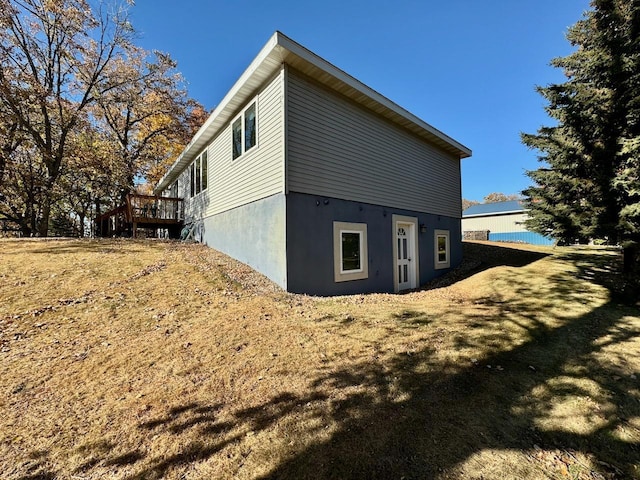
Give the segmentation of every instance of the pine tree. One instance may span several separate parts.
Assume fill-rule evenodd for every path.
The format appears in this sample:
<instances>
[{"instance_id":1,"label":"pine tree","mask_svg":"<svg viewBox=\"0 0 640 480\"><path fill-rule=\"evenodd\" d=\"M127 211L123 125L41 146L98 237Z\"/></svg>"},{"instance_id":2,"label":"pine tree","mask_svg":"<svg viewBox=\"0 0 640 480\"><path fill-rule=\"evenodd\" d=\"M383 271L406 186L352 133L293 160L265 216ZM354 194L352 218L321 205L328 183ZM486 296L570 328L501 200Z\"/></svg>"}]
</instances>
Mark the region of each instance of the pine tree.
<instances>
[{"instance_id":1,"label":"pine tree","mask_svg":"<svg viewBox=\"0 0 640 480\"><path fill-rule=\"evenodd\" d=\"M523 144L540 152L541 168L526 173L535 183L523 192L530 211L529 228L564 242L592 239L602 239L611 244L632 245L640 240L640 0L592 0L591 7L577 23L568 30L567 39L577 49L570 55L552 60L552 65L563 70L567 80L563 83L536 88L548 103L545 111L557 122L555 126L540 128L536 134L522 134Z\"/></svg>"}]
</instances>

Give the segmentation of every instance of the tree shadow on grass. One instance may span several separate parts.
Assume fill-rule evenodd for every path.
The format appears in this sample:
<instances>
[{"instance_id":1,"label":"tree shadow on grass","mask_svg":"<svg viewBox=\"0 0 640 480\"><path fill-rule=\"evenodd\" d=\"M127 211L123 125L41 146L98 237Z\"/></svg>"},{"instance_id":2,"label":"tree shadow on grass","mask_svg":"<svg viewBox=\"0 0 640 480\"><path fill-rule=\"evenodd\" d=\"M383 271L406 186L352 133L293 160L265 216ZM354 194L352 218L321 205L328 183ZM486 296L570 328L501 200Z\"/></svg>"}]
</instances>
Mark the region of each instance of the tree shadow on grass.
<instances>
[{"instance_id":1,"label":"tree shadow on grass","mask_svg":"<svg viewBox=\"0 0 640 480\"><path fill-rule=\"evenodd\" d=\"M480 361L444 367L429 346L391 355L383 361L362 357L344 366L322 365L323 370L310 374L310 390L304 395L282 392L262 404L221 414L224 405L191 403L172 407L166 415L139 424L141 435L170 434L179 442L182 435L195 428L201 441L190 441L176 454L165 456L144 455L137 450L99 457L103 465L135 465L136 473L128 479L162 478L174 470L216 457L226 446L242 443L249 432L268 431L304 409L306 417L318 421L299 424L298 432L307 437L303 447L285 452L275 449L276 465L262 479L391 478L458 478L469 473L464 470L467 461L486 451L516 451L531 454L560 450L590 459L583 478L640 478L640 433L630 420L640 418L640 392L637 381L618 367L624 359L605 355L606 348L630 342L640 334L636 309L608 302L595 309L548 322L542 320L546 306L580 304L584 279L607 286L613 268L608 265L612 259L566 258L577 270L549 275L548 285L540 287L523 273L511 284L516 298L508 301L497 294L480 300L478 316L467 320L473 336L459 338L460 348L473 347L488 352ZM398 322L413 323L412 328L432 328L428 314L415 310L401 310L393 316ZM581 417L562 423L563 407L576 399L589 403L594 408L577 410ZM500 325L524 329L526 334L510 344ZM515 471L494 473L493 478L518 477L517 465L501 466ZM526 299L542 294L544 309ZM319 434L318 425L332 425L331 435ZM544 471L545 477L567 477L562 471ZM475 478L493 476L481 468Z\"/></svg>"},{"instance_id":2,"label":"tree shadow on grass","mask_svg":"<svg viewBox=\"0 0 640 480\"><path fill-rule=\"evenodd\" d=\"M426 312L422 311L412 310L404 310L397 313L392 314L391 317L395 320L401 322L406 325L416 326L426 326L431 324L434 320L430 314Z\"/></svg>"},{"instance_id":3,"label":"tree shadow on grass","mask_svg":"<svg viewBox=\"0 0 640 480\"><path fill-rule=\"evenodd\" d=\"M489 450L514 450L529 452L558 450L579 453L592 460L587 475L591 478L640 478L640 431L624 438L622 431L635 430L628 420L640 417L640 395L635 377L621 375L615 363L602 360L604 348L633 340L640 333L638 324L627 321L639 311L610 302L555 327L537 319L540 312L532 309L525 298L536 294L525 277L513 286L522 301L495 303L500 322L516 322L528 330L528 341L490 354L479 363L463 366L448 375L438 368L424 371L431 352L395 356L384 364L364 360L342 370L332 371L314 381L315 388L322 390L347 391L356 387L367 387L332 403L327 420L337 422L338 428L329 440L315 443L279 464L263 479L338 478L434 478L442 476L457 477L463 464L476 454ZM586 261L582 256L572 259L578 268L576 279L586 278L607 285L614 270L607 260ZM573 301L580 283L565 274L551 280L546 300L551 304L570 297ZM593 411L578 411L585 418L562 420L562 408L576 399L588 399L593 405ZM559 469L557 476L566 475Z\"/></svg>"},{"instance_id":4,"label":"tree shadow on grass","mask_svg":"<svg viewBox=\"0 0 640 480\"><path fill-rule=\"evenodd\" d=\"M24 475L20 476L18 480L54 480L57 476L56 474L50 471L47 467L47 457L49 452L45 450L32 451L30 455L30 462L25 467L26 472Z\"/></svg>"},{"instance_id":5,"label":"tree shadow on grass","mask_svg":"<svg viewBox=\"0 0 640 480\"><path fill-rule=\"evenodd\" d=\"M542 288L524 274L512 284L517 300L485 299L492 312L469 321L480 330L490 322L488 333L475 338L488 354L478 362L447 368L437 362L430 347L393 355L383 362L367 357L340 368L325 366L325 370L312 379L310 392L304 397L285 392L258 406L234 412L232 419L221 423L206 412L195 420L178 421L170 416L150 428L165 428L177 434L193 424L220 435L219 443L203 445L196 443L179 455L155 462L134 478L159 478L176 466L210 458L231 443L242 441L245 430L268 430L305 405L310 405L308 414L322 424L335 426L330 437L318 435L314 421L304 425L307 445L291 453L281 453L279 462L263 479L456 478L464 474L465 462L486 451L546 452L559 450L589 458L589 467L581 467L586 478L640 478L640 434L628 420L640 417L640 392L634 377L621 375L615 363L601 359L605 348L631 341L640 333L638 325L627 320L638 315L638 310L609 302L588 312L566 318L557 324L541 321L538 303L526 301L533 295L545 295L543 305L579 304L583 279L606 285L614 268L607 265L613 260L587 259L583 256L566 259L578 268L576 272L551 275L547 286ZM487 348L495 334L500 335L500 321L526 329L525 341L508 344L505 338L497 339L496 348ZM576 399L589 399L594 409L577 411L583 418L562 420L562 407ZM429 327L429 317L423 312L404 310L396 313L394 319ZM495 475L518 477L518 472L501 471ZM566 475L561 470L543 473L547 476ZM623 437L624 430L633 431L631 436Z\"/></svg>"},{"instance_id":6,"label":"tree shadow on grass","mask_svg":"<svg viewBox=\"0 0 640 480\"><path fill-rule=\"evenodd\" d=\"M527 330L526 341L505 346L504 338L481 361L448 369L438 364L430 347L394 355L384 362L368 358L334 369L327 365L324 372L311 379L310 393L304 397L285 392L258 406L234 412L230 425L256 431L269 429L304 405L310 405L309 416L335 428L329 438L318 435L316 421L304 425L307 445L291 454L285 453L274 468L262 479L391 478L454 478L464 474L464 463L475 455L491 450L531 452L558 450L582 455L590 460L589 467L581 467L590 478L640 478L640 433L624 438L620 432L633 428L628 419L640 417L640 395L634 378L617 375L616 366L601 359L604 347L626 343L639 334L638 325L626 321L638 311L610 302L588 312L564 320L559 326L539 320L540 313L527 298L541 293L524 274L511 286L520 300L486 299L493 312L486 318L469 319L481 330L483 321L497 322L488 329L490 336L500 332L499 322L515 324ZM543 290L546 304L580 303L579 289L584 277L595 283L607 283L605 278L612 270L598 260L581 262L585 257L570 259L577 267L577 272L551 275L548 287ZM159 477L175 466L213 456L225 445L242 441L242 435L218 429L215 421L200 419L224 439L216 445L191 445L187 452L154 465L135 478ZM563 425L561 416L566 401L588 398L593 404L595 412L580 410L581 423ZM393 316L398 321L430 324L425 312L402 310ZM480 348L492 339L479 335ZM174 419L163 426L177 432ZM561 470L544 475L564 475ZM504 470L495 475L510 476Z\"/></svg>"},{"instance_id":7,"label":"tree shadow on grass","mask_svg":"<svg viewBox=\"0 0 640 480\"><path fill-rule=\"evenodd\" d=\"M275 397L265 404L240 410L233 413L230 418L223 420L217 416L222 404L204 405L196 403L172 408L165 417L142 423L139 429L149 432L156 433L168 432L175 435L179 435L190 429L196 429L202 438L202 442L193 442L176 454L147 459L149 465L134 475L126 477L130 480L140 480L164 478L171 470L211 458L226 446L242 441L248 433L265 430L300 407L301 403L305 404L326 400L325 395L313 394L307 397L299 397L287 392Z\"/></svg>"},{"instance_id":8,"label":"tree shadow on grass","mask_svg":"<svg viewBox=\"0 0 640 480\"><path fill-rule=\"evenodd\" d=\"M420 374L421 355L397 355L389 365L361 362L348 369L329 373L315 381L316 388L340 390L365 384L367 393L354 394L333 403L331 418L339 423L338 431L327 441L317 443L283 462L264 478L434 478L446 471L450 473L473 455L488 449L529 451L538 448L549 450L559 449L581 452L594 458L601 474L617 474L627 478L640 478L640 444L619 439L616 432L631 418L640 415L638 395L629 393L635 385L630 378L614 380L611 372L590 358L602 348L596 341L603 336L614 334L610 342L624 342L637 335L638 331L614 328L627 312L608 304L562 327L537 332L532 340L511 350L490 356L480 364L466 367L449 376L437 371ZM599 404L607 404L595 427L583 433L544 426L549 418L548 406L530 395L536 387L547 391L541 397L551 399L590 395ZM391 378L397 379L404 396L389 395ZM582 379L596 382L599 388L595 394L580 384ZM502 370L485 368L490 365L502 365ZM582 367L576 375L572 367Z\"/></svg>"},{"instance_id":9,"label":"tree shadow on grass","mask_svg":"<svg viewBox=\"0 0 640 480\"><path fill-rule=\"evenodd\" d=\"M446 287L488 269L501 266L516 267L516 268L523 267L544 258L550 254L539 252L520 249L502 245L494 245L483 243L465 241L463 244L463 259L461 264L457 267L441 276L434 279L421 286L418 290L428 290L438 288Z\"/></svg>"},{"instance_id":10,"label":"tree shadow on grass","mask_svg":"<svg viewBox=\"0 0 640 480\"><path fill-rule=\"evenodd\" d=\"M463 255L465 259L476 260L480 262L482 269L491 268L497 266L522 267L548 256L550 254L541 252L512 247L504 244L498 245L465 241L463 244Z\"/></svg>"}]
</instances>

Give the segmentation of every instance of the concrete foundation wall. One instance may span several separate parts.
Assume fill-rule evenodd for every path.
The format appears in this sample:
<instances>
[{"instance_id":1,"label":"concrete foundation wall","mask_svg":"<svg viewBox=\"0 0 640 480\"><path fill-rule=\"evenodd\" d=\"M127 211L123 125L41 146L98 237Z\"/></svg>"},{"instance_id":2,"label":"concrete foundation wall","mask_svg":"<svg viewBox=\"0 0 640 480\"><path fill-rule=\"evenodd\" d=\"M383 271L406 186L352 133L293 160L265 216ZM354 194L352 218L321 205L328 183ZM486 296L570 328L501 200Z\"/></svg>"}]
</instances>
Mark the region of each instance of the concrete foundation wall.
<instances>
[{"instance_id":1,"label":"concrete foundation wall","mask_svg":"<svg viewBox=\"0 0 640 480\"><path fill-rule=\"evenodd\" d=\"M393 248L394 236L393 215L418 218L417 224L426 226L427 232L418 232L419 286L451 269L435 269L434 230L446 230L450 232L450 268L457 266L462 259L460 219L331 198L292 193L288 195L279 194L206 218L195 225L194 238L250 266L291 292L319 295L335 295L394 291L394 267ZM368 277L364 279L336 282L334 272L333 221L367 224Z\"/></svg>"},{"instance_id":2,"label":"concrete foundation wall","mask_svg":"<svg viewBox=\"0 0 640 480\"><path fill-rule=\"evenodd\" d=\"M287 288L285 233L286 222L285 217L285 194L277 194L206 218L196 228L196 239L250 266L268 277L282 287Z\"/></svg>"}]
</instances>

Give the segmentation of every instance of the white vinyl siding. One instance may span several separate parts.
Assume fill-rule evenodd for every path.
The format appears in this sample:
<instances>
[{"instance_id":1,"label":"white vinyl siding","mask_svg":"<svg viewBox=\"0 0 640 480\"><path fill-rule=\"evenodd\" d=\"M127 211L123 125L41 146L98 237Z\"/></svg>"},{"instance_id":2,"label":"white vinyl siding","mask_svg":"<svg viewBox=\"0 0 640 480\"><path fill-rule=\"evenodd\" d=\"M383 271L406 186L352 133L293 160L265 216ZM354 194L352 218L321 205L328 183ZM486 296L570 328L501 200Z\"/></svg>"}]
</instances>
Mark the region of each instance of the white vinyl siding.
<instances>
[{"instance_id":1,"label":"white vinyl siding","mask_svg":"<svg viewBox=\"0 0 640 480\"><path fill-rule=\"evenodd\" d=\"M203 193L199 195L191 196L192 192L195 192L195 177L193 179L191 173L193 169L195 175L195 167L193 163L183 170L178 178L178 196L184 200L185 223L189 223L194 220L202 219L207 201L208 193Z\"/></svg>"},{"instance_id":2,"label":"white vinyl siding","mask_svg":"<svg viewBox=\"0 0 640 480\"><path fill-rule=\"evenodd\" d=\"M326 196L460 218L461 206L460 161L425 141L339 95L322 87L293 69L289 69L287 89L287 187L289 191Z\"/></svg>"},{"instance_id":3,"label":"white vinyl siding","mask_svg":"<svg viewBox=\"0 0 640 480\"><path fill-rule=\"evenodd\" d=\"M208 171L207 194L194 198L195 202L185 202L185 213L187 221L201 218L216 214L283 192L284 179L283 114L284 70L281 70L256 96L243 105L239 113L255 102L258 115L257 128L257 145L233 160L232 149L232 122L241 117L235 117L220 132L207 147L208 155ZM185 176L183 172L180 177L182 185L189 182L189 176Z\"/></svg>"}]
</instances>

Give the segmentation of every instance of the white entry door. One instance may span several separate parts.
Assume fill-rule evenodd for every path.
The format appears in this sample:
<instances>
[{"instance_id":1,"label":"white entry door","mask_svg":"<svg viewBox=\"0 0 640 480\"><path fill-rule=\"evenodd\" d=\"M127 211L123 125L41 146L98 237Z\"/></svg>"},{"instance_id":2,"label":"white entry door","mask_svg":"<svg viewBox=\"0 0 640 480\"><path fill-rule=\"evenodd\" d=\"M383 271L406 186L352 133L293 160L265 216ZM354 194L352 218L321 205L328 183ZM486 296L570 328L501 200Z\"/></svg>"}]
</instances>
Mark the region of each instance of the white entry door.
<instances>
[{"instance_id":1,"label":"white entry door","mask_svg":"<svg viewBox=\"0 0 640 480\"><path fill-rule=\"evenodd\" d=\"M416 265L415 252L414 231L415 225L411 223L396 222L396 227L395 225L397 248L396 264L398 279L398 290L402 290L416 288Z\"/></svg>"}]
</instances>

